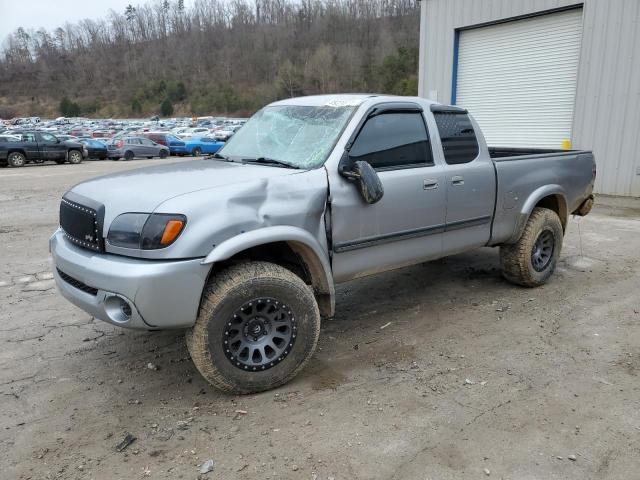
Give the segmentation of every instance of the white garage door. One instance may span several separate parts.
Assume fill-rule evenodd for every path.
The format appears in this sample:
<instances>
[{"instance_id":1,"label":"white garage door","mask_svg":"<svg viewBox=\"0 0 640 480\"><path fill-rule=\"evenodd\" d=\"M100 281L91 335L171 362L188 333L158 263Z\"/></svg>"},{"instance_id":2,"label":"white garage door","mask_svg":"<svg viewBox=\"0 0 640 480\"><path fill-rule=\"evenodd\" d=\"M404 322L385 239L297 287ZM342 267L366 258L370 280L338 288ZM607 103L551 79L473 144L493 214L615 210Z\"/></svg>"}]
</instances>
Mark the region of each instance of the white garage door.
<instances>
[{"instance_id":1,"label":"white garage door","mask_svg":"<svg viewBox=\"0 0 640 480\"><path fill-rule=\"evenodd\" d=\"M550 14L484 27L461 31L459 38L456 103L468 109L477 120L484 132L489 145L515 147L542 147L561 148L563 140L570 139L571 135L582 27L582 8L563 12Z\"/></svg>"}]
</instances>

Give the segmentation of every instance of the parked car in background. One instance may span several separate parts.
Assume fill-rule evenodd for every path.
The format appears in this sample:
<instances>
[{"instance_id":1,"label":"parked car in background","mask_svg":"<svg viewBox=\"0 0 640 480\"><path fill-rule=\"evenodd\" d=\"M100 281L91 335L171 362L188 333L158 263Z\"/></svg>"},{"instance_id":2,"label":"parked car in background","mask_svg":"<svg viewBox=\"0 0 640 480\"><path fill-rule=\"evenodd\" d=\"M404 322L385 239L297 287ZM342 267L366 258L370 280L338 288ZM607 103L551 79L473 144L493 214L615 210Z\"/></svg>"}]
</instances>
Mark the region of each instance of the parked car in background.
<instances>
[{"instance_id":1,"label":"parked car in background","mask_svg":"<svg viewBox=\"0 0 640 480\"><path fill-rule=\"evenodd\" d=\"M219 130L215 131L214 136L215 139L225 142L231 138L241 127L241 125L234 126L226 126Z\"/></svg>"},{"instance_id":2,"label":"parked car in background","mask_svg":"<svg viewBox=\"0 0 640 480\"><path fill-rule=\"evenodd\" d=\"M196 135L202 135L207 134L211 131L209 128L201 127L197 127L193 128L190 128L176 135L180 138L183 139L189 138Z\"/></svg>"},{"instance_id":3,"label":"parked car in background","mask_svg":"<svg viewBox=\"0 0 640 480\"><path fill-rule=\"evenodd\" d=\"M107 159L108 155L108 150L106 144L100 141L92 139L79 139L78 142L82 144L87 148L88 154L88 159L98 159L102 160Z\"/></svg>"},{"instance_id":4,"label":"parked car in background","mask_svg":"<svg viewBox=\"0 0 640 480\"><path fill-rule=\"evenodd\" d=\"M159 144L145 137L139 136L125 136L107 145L108 151L108 157L114 160L118 160L123 157L126 160L130 160L136 157L142 157L151 158L156 157L165 158L169 156L170 152L168 147Z\"/></svg>"},{"instance_id":5,"label":"parked car in background","mask_svg":"<svg viewBox=\"0 0 640 480\"><path fill-rule=\"evenodd\" d=\"M197 156L204 154L211 154L216 153L219 149L223 147L225 143L217 141L214 137L193 137L185 140L185 147L186 151L192 155Z\"/></svg>"},{"instance_id":6,"label":"parked car in background","mask_svg":"<svg viewBox=\"0 0 640 480\"><path fill-rule=\"evenodd\" d=\"M59 140L64 141L72 141L76 142L80 139L77 136L64 134L56 134L56 136Z\"/></svg>"},{"instance_id":7,"label":"parked car in background","mask_svg":"<svg viewBox=\"0 0 640 480\"><path fill-rule=\"evenodd\" d=\"M171 155L185 155L190 153L185 146L185 142L181 139L169 133L165 132L150 132L142 134L147 138L157 143L168 147Z\"/></svg>"},{"instance_id":8,"label":"parked car in background","mask_svg":"<svg viewBox=\"0 0 640 480\"><path fill-rule=\"evenodd\" d=\"M54 161L59 164L67 162L74 164L79 164L88 154L87 149L80 143L68 141L62 141L51 133L35 131L22 131L13 133L20 136L18 141L12 140L5 142L0 142L0 166L21 167L30 162L39 163L49 160Z\"/></svg>"}]
</instances>

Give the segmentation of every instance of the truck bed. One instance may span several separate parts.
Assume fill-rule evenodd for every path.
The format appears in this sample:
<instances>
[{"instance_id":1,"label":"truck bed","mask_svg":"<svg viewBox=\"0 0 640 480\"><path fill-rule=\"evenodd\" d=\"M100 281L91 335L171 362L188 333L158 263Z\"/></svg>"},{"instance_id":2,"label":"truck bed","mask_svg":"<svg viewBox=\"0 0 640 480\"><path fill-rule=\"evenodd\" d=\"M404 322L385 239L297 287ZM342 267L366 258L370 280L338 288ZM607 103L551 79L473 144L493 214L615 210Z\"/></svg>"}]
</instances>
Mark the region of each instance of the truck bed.
<instances>
[{"instance_id":1,"label":"truck bed","mask_svg":"<svg viewBox=\"0 0 640 480\"><path fill-rule=\"evenodd\" d=\"M594 157L591 151L488 147L494 165L497 183L496 206L490 245L497 245L517 239L528 216L521 212L530 212L534 205L524 205L532 199L541 198L551 194L560 193L564 203L561 209L564 213L564 221L592 192L595 175Z\"/></svg>"}]
</instances>

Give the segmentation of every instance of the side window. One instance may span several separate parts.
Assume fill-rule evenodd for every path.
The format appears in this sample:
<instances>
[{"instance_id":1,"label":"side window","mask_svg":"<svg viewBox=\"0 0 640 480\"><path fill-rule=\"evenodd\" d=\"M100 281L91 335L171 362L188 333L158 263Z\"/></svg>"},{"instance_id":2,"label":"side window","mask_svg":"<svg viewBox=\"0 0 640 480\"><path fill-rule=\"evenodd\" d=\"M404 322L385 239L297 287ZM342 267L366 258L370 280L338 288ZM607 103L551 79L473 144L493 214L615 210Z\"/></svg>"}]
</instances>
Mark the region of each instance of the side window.
<instances>
[{"instance_id":1,"label":"side window","mask_svg":"<svg viewBox=\"0 0 640 480\"><path fill-rule=\"evenodd\" d=\"M433 165L432 151L425 123L421 113L389 113L378 115L367 120L355 141L349 153L350 158L355 161L362 160L366 161L376 169L385 169L400 168L410 166L422 166Z\"/></svg>"},{"instance_id":2,"label":"side window","mask_svg":"<svg viewBox=\"0 0 640 480\"><path fill-rule=\"evenodd\" d=\"M435 119L441 140L445 160L448 165L468 163L472 161L478 156L479 148L477 138L469 117L466 113L444 112L434 112Z\"/></svg>"},{"instance_id":3,"label":"side window","mask_svg":"<svg viewBox=\"0 0 640 480\"><path fill-rule=\"evenodd\" d=\"M41 136L44 141L50 143L55 143L57 138L52 135L47 133L42 133Z\"/></svg>"},{"instance_id":4,"label":"side window","mask_svg":"<svg viewBox=\"0 0 640 480\"><path fill-rule=\"evenodd\" d=\"M22 134L22 141L27 142L35 142L35 135L31 133L24 133L26 134Z\"/></svg>"}]
</instances>

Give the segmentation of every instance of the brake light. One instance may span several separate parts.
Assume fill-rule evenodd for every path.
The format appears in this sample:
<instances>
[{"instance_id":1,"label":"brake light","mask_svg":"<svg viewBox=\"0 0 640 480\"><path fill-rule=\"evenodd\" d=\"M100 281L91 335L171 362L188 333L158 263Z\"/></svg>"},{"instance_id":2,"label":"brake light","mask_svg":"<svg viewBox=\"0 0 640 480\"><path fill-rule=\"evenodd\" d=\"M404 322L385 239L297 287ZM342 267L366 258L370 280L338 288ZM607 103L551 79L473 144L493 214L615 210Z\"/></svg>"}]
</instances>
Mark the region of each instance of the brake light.
<instances>
[{"instance_id":1,"label":"brake light","mask_svg":"<svg viewBox=\"0 0 640 480\"><path fill-rule=\"evenodd\" d=\"M122 140L118 140L116 143L117 148L122 148L124 145L124 141Z\"/></svg>"}]
</instances>

